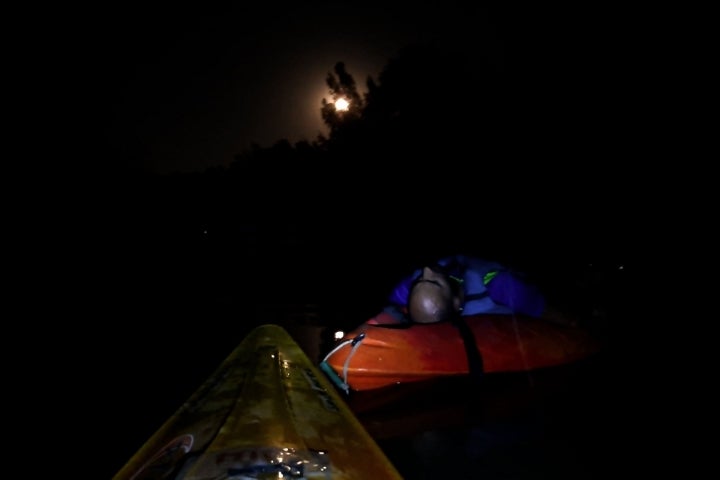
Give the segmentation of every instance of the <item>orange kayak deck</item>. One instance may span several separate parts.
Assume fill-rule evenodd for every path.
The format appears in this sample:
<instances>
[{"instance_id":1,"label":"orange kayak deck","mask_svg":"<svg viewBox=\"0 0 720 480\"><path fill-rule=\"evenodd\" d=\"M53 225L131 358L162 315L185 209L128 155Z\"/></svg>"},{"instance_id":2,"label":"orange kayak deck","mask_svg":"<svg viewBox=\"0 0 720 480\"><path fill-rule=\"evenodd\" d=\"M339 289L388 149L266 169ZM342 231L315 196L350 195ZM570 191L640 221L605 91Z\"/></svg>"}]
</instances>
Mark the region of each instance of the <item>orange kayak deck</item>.
<instances>
[{"instance_id":1,"label":"orange kayak deck","mask_svg":"<svg viewBox=\"0 0 720 480\"><path fill-rule=\"evenodd\" d=\"M449 322L430 324L392 324L383 314L347 333L321 363L321 368L341 389L359 391L376 389L399 384L424 381L451 376L469 375L470 371L465 345L458 328ZM588 357L600 351L600 344L590 333L580 328L563 326L525 316L485 314L463 317L473 334L476 346L481 356L484 373L521 372L569 364Z\"/></svg>"}]
</instances>

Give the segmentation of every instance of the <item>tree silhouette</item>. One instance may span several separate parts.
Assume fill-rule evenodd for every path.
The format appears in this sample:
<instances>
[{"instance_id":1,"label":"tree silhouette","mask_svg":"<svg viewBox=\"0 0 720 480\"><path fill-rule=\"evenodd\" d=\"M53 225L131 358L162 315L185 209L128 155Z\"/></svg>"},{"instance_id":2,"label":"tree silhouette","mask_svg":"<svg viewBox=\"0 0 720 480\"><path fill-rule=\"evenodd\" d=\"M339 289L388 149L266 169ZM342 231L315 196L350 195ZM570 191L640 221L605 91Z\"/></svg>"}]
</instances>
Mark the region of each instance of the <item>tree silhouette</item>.
<instances>
[{"instance_id":1,"label":"tree silhouette","mask_svg":"<svg viewBox=\"0 0 720 480\"><path fill-rule=\"evenodd\" d=\"M365 102L358 91L356 83L353 77L347 71L344 62L336 62L334 69L335 74L329 72L326 79L326 83L329 89L332 101L322 100L321 116L324 122L330 129L331 136L344 126L356 121L361 117ZM349 107L347 111L338 111L335 107L335 103L342 98L346 99L349 103Z\"/></svg>"}]
</instances>

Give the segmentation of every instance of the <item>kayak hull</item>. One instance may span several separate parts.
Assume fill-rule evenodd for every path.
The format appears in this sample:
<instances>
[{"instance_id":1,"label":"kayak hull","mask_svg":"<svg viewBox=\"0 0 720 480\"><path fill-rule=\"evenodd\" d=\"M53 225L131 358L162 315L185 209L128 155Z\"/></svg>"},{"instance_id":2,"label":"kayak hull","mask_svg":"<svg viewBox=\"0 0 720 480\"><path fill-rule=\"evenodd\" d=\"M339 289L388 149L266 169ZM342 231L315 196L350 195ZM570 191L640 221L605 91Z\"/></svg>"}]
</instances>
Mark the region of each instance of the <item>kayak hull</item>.
<instances>
[{"instance_id":1,"label":"kayak hull","mask_svg":"<svg viewBox=\"0 0 720 480\"><path fill-rule=\"evenodd\" d=\"M468 360L467 346L457 326L448 322L406 325L393 322L383 314L345 334L336 348L324 360L321 367L336 384L345 390L366 391L396 385L471 374L471 364ZM482 361L482 373L523 372L569 364L588 357L600 351L600 345L588 332L579 328L563 326L523 316L488 314L462 317L472 333L474 345Z\"/></svg>"},{"instance_id":2,"label":"kayak hull","mask_svg":"<svg viewBox=\"0 0 720 480\"><path fill-rule=\"evenodd\" d=\"M115 476L114 480L166 479L203 480L222 478L329 478L354 479L358 478L399 479L400 475L333 387L285 330L278 325L263 325L251 331L219 368L141 448Z\"/></svg>"}]
</instances>

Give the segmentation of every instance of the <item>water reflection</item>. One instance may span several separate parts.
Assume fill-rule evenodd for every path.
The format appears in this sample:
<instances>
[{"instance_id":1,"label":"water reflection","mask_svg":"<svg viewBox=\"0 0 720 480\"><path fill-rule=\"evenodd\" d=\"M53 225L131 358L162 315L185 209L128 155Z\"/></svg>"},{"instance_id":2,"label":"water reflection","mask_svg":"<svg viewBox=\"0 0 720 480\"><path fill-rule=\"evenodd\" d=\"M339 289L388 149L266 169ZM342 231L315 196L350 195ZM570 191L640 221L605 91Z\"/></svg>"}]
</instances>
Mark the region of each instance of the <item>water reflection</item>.
<instances>
[{"instance_id":1,"label":"water reflection","mask_svg":"<svg viewBox=\"0 0 720 480\"><path fill-rule=\"evenodd\" d=\"M610 418L604 403L608 390L604 356L598 356L575 364L532 373L487 375L481 386L465 378L396 386L373 391L342 393L348 404L405 478L414 479L459 477L492 479L523 478L601 478L605 464L599 439L606 438ZM313 360L319 360L338 342L333 336L337 328L323 326L322 310L312 305L296 304L298 320L284 324ZM303 310L311 314L304 317Z\"/></svg>"},{"instance_id":2,"label":"water reflection","mask_svg":"<svg viewBox=\"0 0 720 480\"><path fill-rule=\"evenodd\" d=\"M603 358L543 373L487 376L481 386L466 379L458 379L343 395L350 407L404 477L410 479L462 477L490 479L525 478L598 478L602 476L602 450L599 438L607 438L608 412L602 406L607 390ZM125 416L117 419L116 431L125 431L131 435L117 453L117 469L195 391L252 328L269 322L283 326L317 365L338 341L333 335L340 329L349 329L359 324L358 312L340 308L331 303L288 301L257 302L249 312L245 303L229 301L201 307L203 322L192 332L174 332L172 341L153 342L153 356L138 361L138 365L160 371L163 375L134 376L134 389L143 392L143 399L128 395L123 406ZM179 352L192 352L192 361L177 362Z\"/></svg>"}]
</instances>

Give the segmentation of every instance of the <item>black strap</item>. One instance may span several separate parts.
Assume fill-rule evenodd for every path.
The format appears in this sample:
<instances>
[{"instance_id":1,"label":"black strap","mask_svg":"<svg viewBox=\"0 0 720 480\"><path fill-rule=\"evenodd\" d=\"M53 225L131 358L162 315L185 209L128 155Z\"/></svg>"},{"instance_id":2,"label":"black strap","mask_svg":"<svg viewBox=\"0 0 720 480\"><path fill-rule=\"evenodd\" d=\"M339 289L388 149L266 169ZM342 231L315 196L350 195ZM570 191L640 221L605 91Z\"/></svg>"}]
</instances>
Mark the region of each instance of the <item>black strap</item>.
<instances>
[{"instance_id":1,"label":"black strap","mask_svg":"<svg viewBox=\"0 0 720 480\"><path fill-rule=\"evenodd\" d=\"M469 374L472 379L479 382L483 378L484 372L484 364L473 333L464 318L459 314L451 323L457 328L463 341L468 360Z\"/></svg>"}]
</instances>

